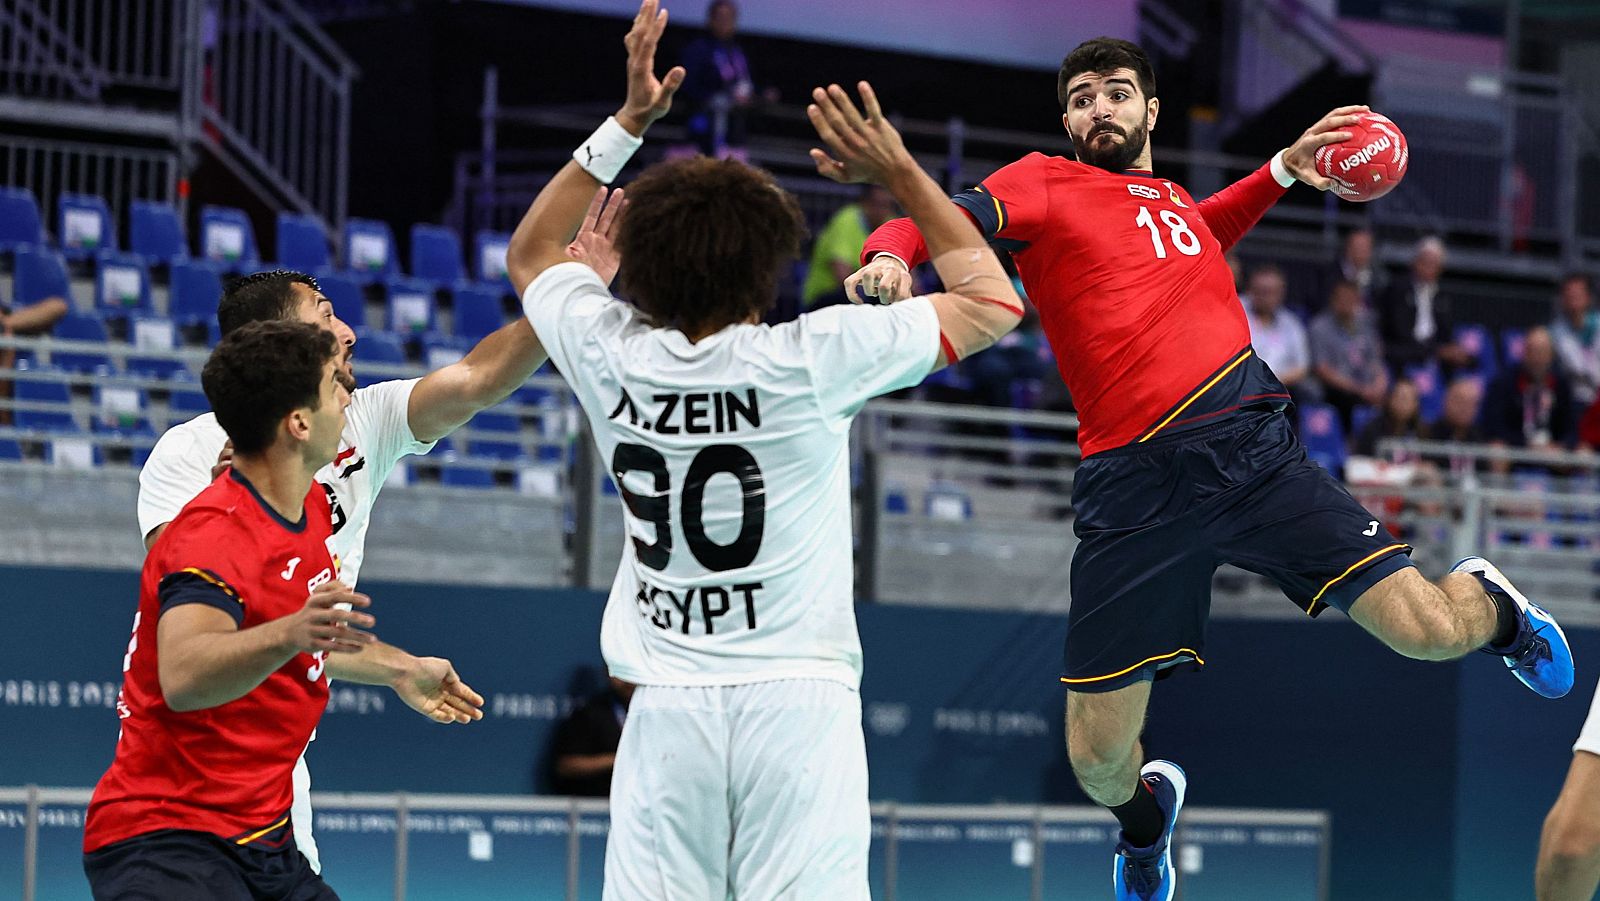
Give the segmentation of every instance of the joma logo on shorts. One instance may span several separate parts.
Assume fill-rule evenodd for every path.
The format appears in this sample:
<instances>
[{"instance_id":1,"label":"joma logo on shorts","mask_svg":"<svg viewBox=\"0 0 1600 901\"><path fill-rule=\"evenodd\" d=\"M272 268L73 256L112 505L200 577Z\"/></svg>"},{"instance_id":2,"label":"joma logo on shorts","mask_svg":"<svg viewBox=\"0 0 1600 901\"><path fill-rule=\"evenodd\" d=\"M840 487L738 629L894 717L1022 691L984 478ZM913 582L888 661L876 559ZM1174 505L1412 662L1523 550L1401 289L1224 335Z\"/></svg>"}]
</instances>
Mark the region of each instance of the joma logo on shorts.
<instances>
[{"instance_id":1,"label":"joma logo on shorts","mask_svg":"<svg viewBox=\"0 0 1600 901\"><path fill-rule=\"evenodd\" d=\"M1389 136L1383 136L1365 146L1364 148L1340 161L1339 165L1341 173L1347 173L1354 168L1369 162L1380 153L1390 149L1393 145Z\"/></svg>"}]
</instances>

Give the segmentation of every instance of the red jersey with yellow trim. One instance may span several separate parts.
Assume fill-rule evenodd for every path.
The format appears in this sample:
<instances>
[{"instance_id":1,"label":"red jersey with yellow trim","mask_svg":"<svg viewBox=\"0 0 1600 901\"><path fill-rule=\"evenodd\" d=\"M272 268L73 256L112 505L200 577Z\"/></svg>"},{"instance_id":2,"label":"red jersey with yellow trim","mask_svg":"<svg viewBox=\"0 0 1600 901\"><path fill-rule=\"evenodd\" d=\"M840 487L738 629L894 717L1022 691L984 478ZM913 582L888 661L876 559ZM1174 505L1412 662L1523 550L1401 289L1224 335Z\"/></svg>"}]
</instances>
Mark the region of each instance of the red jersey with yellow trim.
<instances>
[{"instance_id":1,"label":"red jersey with yellow trim","mask_svg":"<svg viewBox=\"0 0 1600 901\"><path fill-rule=\"evenodd\" d=\"M327 544L332 533L328 498L321 485L311 484L300 523L290 523L269 508L238 470L230 469L186 505L150 551L142 570L139 606L123 666L124 681L118 702L121 730L114 760L92 795L84 835L84 851L166 828L208 832L241 844L280 845L290 837L286 822L292 798L291 772L324 711L329 693L322 654L297 654L243 697L209 709L177 713L166 705L158 676L157 622L164 611L183 603L204 603L229 612L242 631L301 610L312 590L338 575Z\"/></svg>"},{"instance_id":2,"label":"red jersey with yellow trim","mask_svg":"<svg viewBox=\"0 0 1600 901\"><path fill-rule=\"evenodd\" d=\"M1287 402L1287 392L1250 351L1250 329L1223 254L1284 192L1267 166L1203 202L1196 202L1181 185L1140 172L1115 173L1067 159L1034 153L995 172L980 185L953 198L996 245L1011 252L1080 416L1079 442L1084 456L1177 430L1255 402ZM868 240L862 259L887 251L914 265L927 258L926 246L909 220L895 220L878 229Z\"/></svg>"}]
</instances>

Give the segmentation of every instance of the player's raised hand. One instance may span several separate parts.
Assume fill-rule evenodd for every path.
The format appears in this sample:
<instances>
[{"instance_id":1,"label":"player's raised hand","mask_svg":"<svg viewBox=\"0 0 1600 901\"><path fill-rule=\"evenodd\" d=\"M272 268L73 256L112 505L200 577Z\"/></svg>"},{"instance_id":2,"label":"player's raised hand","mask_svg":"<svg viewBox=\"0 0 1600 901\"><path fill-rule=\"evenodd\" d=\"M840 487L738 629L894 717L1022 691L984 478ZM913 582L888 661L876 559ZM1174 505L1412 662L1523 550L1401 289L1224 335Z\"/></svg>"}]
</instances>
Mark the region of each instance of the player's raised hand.
<instances>
[{"instance_id":1,"label":"player's raised hand","mask_svg":"<svg viewBox=\"0 0 1600 901\"><path fill-rule=\"evenodd\" d=\"M449 660L435 657L417 658L412 670L393 683L393 687L398 696L415 711L439 723L469 723L482 718L484 699L461 680Z\"/></svg>"},{"instance_id":2,"label":"player's raised hand","mask_svg":"<svg viewBox=\"0 0 1600 901\"><path fill-rule=\"evenodd\" d=\"M218 455L217 459L211 470L212 479L214 480L223 472L231 466L234 452L232 440L228 439L225 443Z\"/></svg>"},{"instance_id":3,"label":"player's raised hand","mask_svg":"<svg viewBox=\"0 0 1600 901\"><path fill-rule=\"evenodd\" d=\"M843 88L836 84L812 89L813 103L808 106L807 114L828 150L812 148L810 153L819 174L837 182L847 183L872 182L886 185L891 176L917 166L897 130L887 120L869 83L862 81L857 83L865 113L858 110Z\"/></svg>"},{"instance_id":4,"label":"player's raised hand","mask_svg":"<svg viewBox=\"0 0 1600 901\"><path fill-rule=\"evenodd\" d=\"M1347 140L1352 136L1350 132L1341 130L1358 123L1360 113L1370 111L1367 105L1350 105L1334 109L1309 128L1288 148L1283 151L1283 165L1298 180L1320 190L1329 190L1333 180L1318 173L1315 166L1315 154L1321 147Z\"/></svg>"},{"instance_id":5,"label":"player's raised hand","mask_svg":"<svg viewBox=\"0 0 1600 901\"><path fill-rule=\"evenodd\" d=\"M628 87L627 100L615 118L634 136L642 135L647 127L670 111L673 96L685 77L686 71L682 66L673 67L664 78L657 78L654 71L656 49L668 19L668 12L660 7L660 0L644 0L624 41L628 51L627 71Z\"/></svg>"},{"instance_id":6,"label":"player's raised hand","mask_svg":"<svg viewBox=\"0 0 1600 901\"><path fill-rule=\"evenodd\" d=\"M358 593L335 579L318 587L311 593L302 609L277 621L285 632L284 644L297 652L306 653L330 652L341 653L355 653L374 641L376 637L366 630L375 624L375 618L354 608L367 608L371 602L368 596Z\"/></svg>"},{"instance_id":7,"label":"player's raised hand","mask_svg":"<svg viewBox=\"0 0 1600 901\"><path fill-rule=\"evenodd\" d=\"M861 296L857 292L858 287L866 297L875 298L884 303L893 303L910 297L913 285L912 277L906 266L893 257L880 255L866 265L846 278L843 285L847 297L854 303L862 303Z\"/></svg>"},{"instance_id":8,"label":"player's raised hand","mask_svg":"<svg viewBox=\"0 0 1600 901\"><path fill-rule=\"evenodd\" d=\"M567 247L568 257L590 266L607 285L613 280L620 266L620 257L614 247L616 230L626 206L624 189L609 190L603 187L598 190L590 204L582 226L574 239Z\"/></svg>"}]
</instances>

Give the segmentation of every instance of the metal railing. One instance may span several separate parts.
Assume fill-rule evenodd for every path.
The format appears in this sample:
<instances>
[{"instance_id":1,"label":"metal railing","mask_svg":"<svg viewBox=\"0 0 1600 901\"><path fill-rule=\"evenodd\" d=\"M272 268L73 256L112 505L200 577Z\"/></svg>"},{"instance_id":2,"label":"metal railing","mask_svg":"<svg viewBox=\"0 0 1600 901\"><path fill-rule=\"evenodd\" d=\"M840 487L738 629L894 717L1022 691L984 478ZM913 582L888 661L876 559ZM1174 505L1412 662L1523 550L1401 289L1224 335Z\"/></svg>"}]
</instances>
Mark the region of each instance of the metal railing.
<instances>
[{"instance_id":1,"label":"metal railing","mask_svg":"<svg viewBox=\"0 0 1600 901\"><path fill-rule=\"evenodd\" d=\"M6 185L27 185L46 202L63 192L98 195L105 198L111 210L123 210L131 199L150 200L173 204L179 201L177 184L183 169L181 155L173 149L140 149L124 146L61 140L46 140L0 135L0 168Z\"/></svg>"},{"instance_id":2,"label":"metal railing","mask_svg":"<svg viewBox=\"0 0 1600 901\"><path fill-rule=\"evenodd\" d=\"M1055 898L1069 879L1047 866L1047 847L1077 845L1108 852L1114 840L1115 820L1105 809L1089 806L912 804L872 803L873 837L882 865L873 872L877 899L896 901L906 872L918 866L899 852L908 843L933 840L948 849L954 836L976 843L1007 845L1012 867L1028 870L1027 899ZM460 818L459 828L493 834L492 825L479 819L529 815L540 819L531 828L566 840L560 855L539 860L545 869L564 865L564 897L572 901L597 888L593 877L585 881L586 838L603 838L609 830L609 804L604 800L538 796L312 792L311 800L318 817L315 827L325 849L338 830L330 829L336 818L374 814L384 818L379 830L392 833L392 898L402 901L411 896L408 875L430 865L411 849L413 834L425 832L418 821L436 813ZM1175 847L1203 848L1208 845L1307 848L1312 856L1290 882L1308 899L1327 899L1332 827L1328 813L1321 811L1188 807L1174 835ZM0 787L0 805L23 806L23 847L21 901L33 901L40 896L40 852L43 814L56 809L80 813L92 797L90 789L31 787ZM1177 868L1201 873L1201 853L1179 854ZM1096 865L1092 873L1068 873L1073 883L1101 883L1103 867ZM1282 889L1280 874L1264 881ZM368 874L381 867L367 862ZM1256 897L1247 886L1241 896ZM587 853L601 850L590 844Z\"/></svg>"},{"instance_id":3,"label":"metal railing","mask_svg":"<svg viewBox=\"0 0 1600 901\"><path fill-rule=\"evenodd\" d=\"M292 0L213 0L210 6L215 23L215 39L202 53L196 76L207 87L199 99L203 139L226 165L264 196L277 196L300 211L317 217L336 239L347 215L351 91L357 70L354 64Z\"/></svg>"},{"instance_id":4,"label":"metal railing","mask_svg":"<svg viewBox=\"0 0 1600 901\"><path fill-rule=\"evenodd\" d=\"M47 179L50 168L36 164L8 167L7 184L29 187L48 210L65 181L76 180L89 190L105 180L70 173L114 170L130 158L159 156L161 185L148 187L142 179L113 180L101 190L143 199L184 200L176 186L196 162L198 146L207 148L243 182L270 203L317 217L337 237L347 215L351 89L357 68L292 0L12 0L0 8L0 113L15 120L99 135L100 140L78 142L56 167L69 174ZM23 142L8 138L0 147L10 157L24 153ZM122 212L121 200L110 205L115 216Z\"/></svg>"}]
</instances>

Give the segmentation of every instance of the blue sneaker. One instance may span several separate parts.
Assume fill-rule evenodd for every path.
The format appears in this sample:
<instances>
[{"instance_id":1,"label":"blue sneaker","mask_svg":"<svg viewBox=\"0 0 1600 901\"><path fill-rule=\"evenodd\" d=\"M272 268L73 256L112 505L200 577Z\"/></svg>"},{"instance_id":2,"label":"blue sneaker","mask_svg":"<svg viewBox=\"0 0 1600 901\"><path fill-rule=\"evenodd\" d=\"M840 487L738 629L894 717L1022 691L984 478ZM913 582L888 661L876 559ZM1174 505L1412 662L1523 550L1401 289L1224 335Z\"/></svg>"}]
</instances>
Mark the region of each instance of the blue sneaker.
<instances>
[{"instance_id":1,"label":"blue sneaker","mask_svg":"<svg viewBox=\"0 0 1600 901\"><path fill-rule=\"evenodd\" d=\"M1487 591L1509 598L1515 603L1520 615L1518 634L1511 645L1503 648L1484 647L1485 652L1502 656L1517 679L1545 698L1562 698L1572 689L1575 679L1575 668L1570 646L1561 628L1547 611L1527 600L1496 567L1482 557L1466 557L1453 566L1451 572L1468 572L1476 575Z\"/></svg>"},{"instance_id":2,"label":"blue sneaker","mask_svg":"<svg viewBox=\"0 0 1600 901\"><path fill-rule=\"evenodd\" d=\"M1171 858L1171 840L1186 792L1187 780L1184 771L1176 764L1163 760L1152 760L1139 771L1142 780L1154 794L1159 805L1166 813L1166 826L1161 836L1151 847L1133 848L1125 840L1119 841L1114 860L1113 885L1117 901L1170 901L1175 897L1176 877Z\"/></svg>"}]
</instances>

